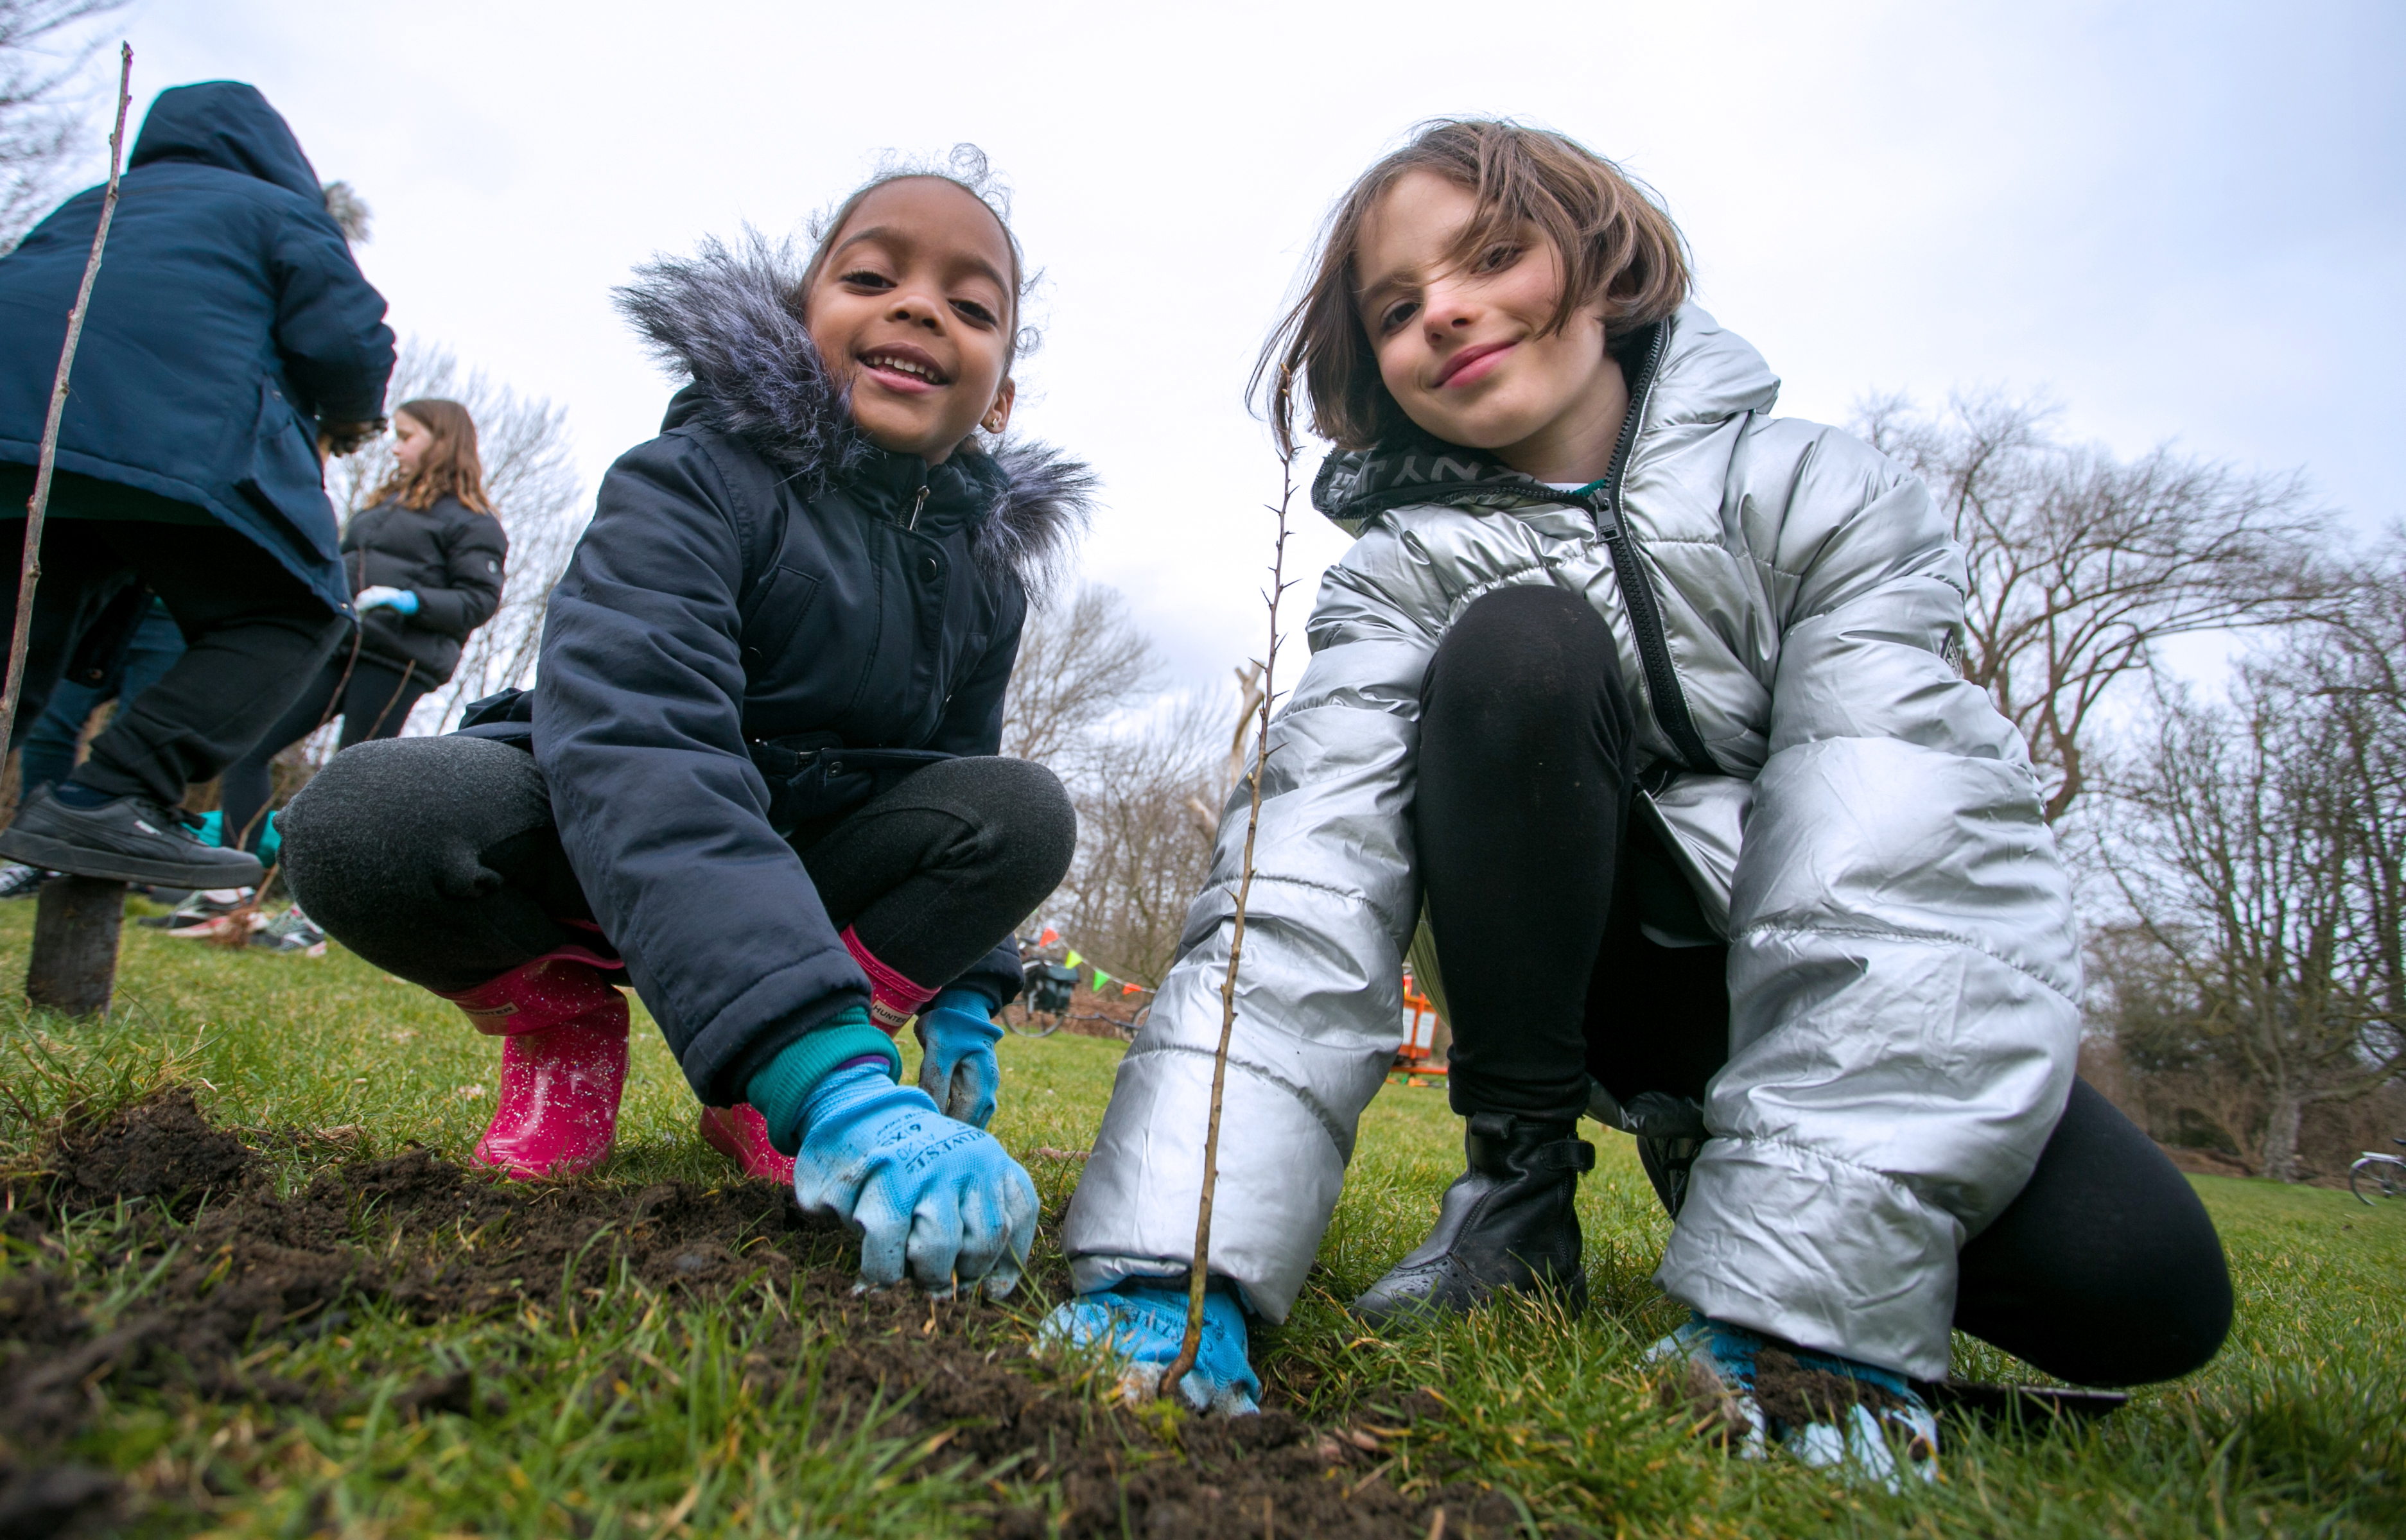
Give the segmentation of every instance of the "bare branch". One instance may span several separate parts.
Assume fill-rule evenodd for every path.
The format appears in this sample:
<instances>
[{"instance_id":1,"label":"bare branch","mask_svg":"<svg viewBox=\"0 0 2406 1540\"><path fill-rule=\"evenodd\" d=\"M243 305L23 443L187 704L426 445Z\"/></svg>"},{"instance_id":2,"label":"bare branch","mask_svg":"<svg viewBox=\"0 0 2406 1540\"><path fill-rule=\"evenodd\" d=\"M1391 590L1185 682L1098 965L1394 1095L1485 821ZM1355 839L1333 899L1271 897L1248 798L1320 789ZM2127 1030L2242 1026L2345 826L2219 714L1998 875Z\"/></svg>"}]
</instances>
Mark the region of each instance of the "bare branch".
<instances>
[{"instance_id":1,"label":"bare branch","mask_svg":"<svg viewBox=\"0 0 2406 1540\"><path fill-rule=\"evenodd\" d=\"M6 665L5 685L0 685L0 743L11 739L22 684L40 568L39 551L72 369L119 197L124 126L130 102L130 78L133 56L130 45L120 45L121 67L114 126L110 138L110 170L91 247L67 323L37 457L36 473L21 540L21 572L12 635Z\"/></svg>"},{"instance_id":2,"label":"bare branch","mask_svg":"<svg viewBox=\"0 0 2406 1540\"><path fill-rule=\"evenodd\" d=\"M2130 978L2118 981L2116 1035L2140 1063L2212 1084L2218 1071L2245 1095L2223 1099L2240 1119L2226 1131L2258 1145L2263 1175L2294 1180L2301 1114L2307 1106L2358 1098L2398 1080L2406 1059L2406 695L2397 688L2399 647L2382 637L2381 608L2406 609L2394 572L2352 600L2357 621L2308 627L2245 671L2229 706L2202 705L2183 691L2165 691L2157 734L2140 769L2116 793L2128 817L2106 861L2135 918Z\"/></svg>"},{"instance_id":3,"label":"bare branch","mask_svg":"<svg viewBox=\"0 0 2406 1540\"><path fill-rule=\"evenodd\" d=\"M60 183L88 142L81 111L87 103L87 69L104 47L106 38L83 24L122 8L126 0L0 0L0 253L9 249L62 193Z\"/></svg>"},{"instance_id":4,"label":"bare branch","mask_svg":"<svg viewBox=\"0 0 2406 1540\"><path fill-rule=\"evenodd\" d=\"M2067 445L2049 435L2052 407L1992 396L1957 397L1944 415L1918 417L1902 397L1873 398L1857 408L1857 426L1875 445L1920 473L1949 516L1970 557L1962 670L2023 733L2045 782L2045 817L2058 821L2089 787L2100 705L2118 682L2153 673L2164 639L2204 631L2285 625L2327 614L2342 582L2321 555L2329 522L2299 475L2254 475L2161 447L2127 462L2100 448Z\"/></svg>"},{"instance_id":5,"label":"bare branch","mask_svg":"<svg viewBox=\"0 0 2406 1540\"><path fill-rule=\"evenodd\" d=\"M1069 781L1089 771L1111 741L1107 730L1114 719L1143 700L1153 691L1161 671L1157 650L1129 616L1125 600L1112 588L1088 584L1066 605L1057 605L1031 615L1024 630L1004 709L1001 754L1048 765Z\"/></svg>"}]
</instances>

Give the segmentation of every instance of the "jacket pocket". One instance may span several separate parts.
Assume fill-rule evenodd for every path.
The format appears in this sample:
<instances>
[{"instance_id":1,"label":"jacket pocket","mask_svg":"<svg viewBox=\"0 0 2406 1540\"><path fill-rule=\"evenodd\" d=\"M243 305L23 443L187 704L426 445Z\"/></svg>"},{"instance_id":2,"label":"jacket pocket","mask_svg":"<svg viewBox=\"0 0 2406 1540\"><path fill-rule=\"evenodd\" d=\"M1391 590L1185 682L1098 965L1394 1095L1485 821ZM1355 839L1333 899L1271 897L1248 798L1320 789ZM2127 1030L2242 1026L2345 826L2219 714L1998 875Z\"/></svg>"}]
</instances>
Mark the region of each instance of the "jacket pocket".
<instances>
[{"instance_id":1,"label":"jacket pocket","mask_svg":"<svg viewBox=\"0 0 2406 1540\"><path fill-rule=\"evenodd\" d=\"M323 474L307 425L271 378L262 378L248 473L236 483L236 489L306 560L328 561L337 558L339 539L332 506L323 490Z\"/></svg>"},{"instance_id":2,"label":"jacket pocket","mask_svg":"<svg viewBox=\"0 0 2406 1540\"><path fill-rule=\"evenodd\" d=\"M744 617L742 638L742 654L747 678L758 679L776 668L818 599L822 582L815 575L789 567L780 566L773 570L757 596L751 615Z\"/></svg>"}]
</instances>

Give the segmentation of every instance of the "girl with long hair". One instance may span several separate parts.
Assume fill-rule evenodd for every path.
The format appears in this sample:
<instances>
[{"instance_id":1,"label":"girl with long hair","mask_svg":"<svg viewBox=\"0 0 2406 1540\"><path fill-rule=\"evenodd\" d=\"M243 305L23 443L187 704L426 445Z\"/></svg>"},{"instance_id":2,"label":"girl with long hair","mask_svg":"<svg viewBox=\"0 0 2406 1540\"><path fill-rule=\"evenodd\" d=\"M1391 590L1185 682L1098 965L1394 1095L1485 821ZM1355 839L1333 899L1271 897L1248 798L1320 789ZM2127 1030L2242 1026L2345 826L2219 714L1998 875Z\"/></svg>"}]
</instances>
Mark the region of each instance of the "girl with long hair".
<instances>
[{"instance_id":1,"label":"girl with long hair","mask_svg":"<svg viewBox=\"0 0 2406 1540\"><path fill-rule=\"evenodd\" d=\"M345 530L339 548L354 597L357 627L268 732L224 773L221 789L226 841L258 853L267 832L262 813L270 798L270 763L275 756L338 715L343 723L337 749L399 736L418 700L449 681L471 634L492 618L501 602L509 542L486 493L474 423L466 408L454 401L428 398L403 403L392 414L394 469Z\"/></svg>"}]
</instances>

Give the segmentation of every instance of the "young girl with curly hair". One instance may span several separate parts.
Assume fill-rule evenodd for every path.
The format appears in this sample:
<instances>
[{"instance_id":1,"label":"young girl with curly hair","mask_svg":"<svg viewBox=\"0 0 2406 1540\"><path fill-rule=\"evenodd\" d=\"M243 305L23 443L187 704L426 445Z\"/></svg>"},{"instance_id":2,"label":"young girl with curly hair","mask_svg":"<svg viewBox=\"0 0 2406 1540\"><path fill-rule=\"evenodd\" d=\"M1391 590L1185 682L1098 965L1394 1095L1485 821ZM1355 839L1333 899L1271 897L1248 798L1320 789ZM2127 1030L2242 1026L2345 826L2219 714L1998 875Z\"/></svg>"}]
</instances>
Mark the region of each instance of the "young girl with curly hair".
<instances>
[{"instance_id":1,"label":"young girl with curly hair","mask_svg":"<svg viewBox=\"0 0 2406 1540\"><path fill-rule=\"evenodd\" d=\"M608 1154L628 1059L624 979L644 997L703 1106L702 1133L753 1174L790 1179L805 1208L840 1217L862 1236L864 1279L1008 1290L1032 1239L1037 1202L1028 1176L983 1128L998 1090L994 1016L1021 985L1012 929L1060 881L1074 845L1074 814L1049 770L998 755L1004 698L1028 603L1083 517L1088 475L1048 450L999 441L1012 407L1024 265L977 165L882 177L845 201L800 272L761 243L652 264L619 300L654 350L687 376L658 437L623 456L602 481L595 516L550 601L536 685L481 704L461 734L364 744L334 758L283 819L286 868L296 896L327 931L371 961L452 1000L502 1048L501 1103L475 1157L515 1177L583 1171ZM927 1051L919 1088L900 1086L892 1035L915 1015Z\"/></svg>"}]
</instances>

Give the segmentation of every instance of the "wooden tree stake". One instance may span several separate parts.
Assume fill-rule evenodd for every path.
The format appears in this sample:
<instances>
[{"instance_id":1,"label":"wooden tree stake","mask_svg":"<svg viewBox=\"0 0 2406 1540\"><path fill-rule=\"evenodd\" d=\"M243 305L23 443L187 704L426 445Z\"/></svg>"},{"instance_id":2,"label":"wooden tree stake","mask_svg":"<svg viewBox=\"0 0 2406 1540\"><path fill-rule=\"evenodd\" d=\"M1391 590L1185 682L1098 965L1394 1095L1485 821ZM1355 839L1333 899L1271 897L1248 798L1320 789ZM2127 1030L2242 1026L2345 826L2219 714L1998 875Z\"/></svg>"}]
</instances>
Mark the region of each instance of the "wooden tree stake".
<instances>
[{"instance_id":1,"label":"wooden tree stake","mask_svg":"<svg viewBox=\"0 0 2406 1540\"><path fill-rule=\"evenodd\" d=\"M30 1004L78 1016L106 1013L111 1002L127 888L122 881L68 875L52 877L39 890L31 957L24 987Z\"/></svg>"}]
</instances>

